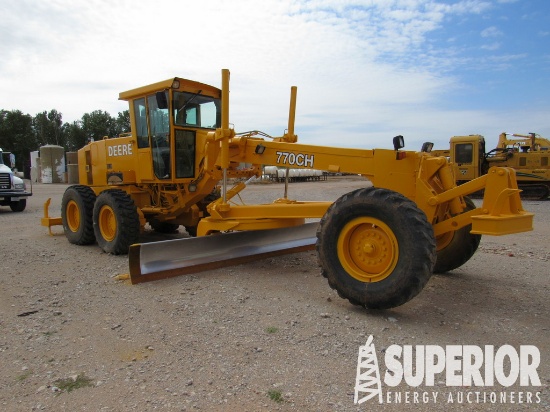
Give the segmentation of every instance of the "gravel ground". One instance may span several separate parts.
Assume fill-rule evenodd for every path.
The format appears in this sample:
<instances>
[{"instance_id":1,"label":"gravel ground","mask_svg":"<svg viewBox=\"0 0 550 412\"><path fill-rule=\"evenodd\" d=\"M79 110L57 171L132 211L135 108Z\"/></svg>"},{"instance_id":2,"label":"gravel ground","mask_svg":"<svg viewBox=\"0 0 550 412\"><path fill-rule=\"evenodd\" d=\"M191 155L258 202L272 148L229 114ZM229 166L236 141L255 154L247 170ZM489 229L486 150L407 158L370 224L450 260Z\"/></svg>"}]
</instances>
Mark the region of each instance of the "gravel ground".
<instances>
[{"instance_id":1,"label":"gravel ground","mask_svg":"<svg viewBox=\"0 0 550 412\"><path fill-rule=\"evenodd\" d=\"M107 255L96 246L81 247L69 244L63 235L50 237L46 228L39 226L45 199L52 197L51 215L58 215L65 185L35 185L26 211L13 214L8 207L0 208L1 237L0 316L0 409L7 411L47 410L52 411L181 411L185 410L228 411L366 411L375 406L383 410L550 410L550 325L549 314L550 202L524 202L525 208L536 213L534 232L502 237L484 237L476 255L462 267L446 275L434 275L420 295L400 308L381 311L363 310L338 297L320 274L315 252L304 252L211 271L132 286L128 282L115 280L117 275L128 272L128 257ZM504 345L536 345L542 355L538 370L541 387L447 387L444 377L436 377L435 386L384 386L384 405L371 400L361 405L354 405L358 350L372 334L379 363L390 345ZM290 196L305 200L334 200L342 194L366 185L362 180L341 178L323 182L290 184ZM255 185L246 190L245 202L267 202L283 196L283 184ZM484 399L493 392L507 395L505 404ZM470 403L459 396L478 392L482 399ZM540 393L527 404L527 393ZM155 238L148 232L143 241ZM397 404L396 392L403 397Z\"/></svg>"}]
</instances>

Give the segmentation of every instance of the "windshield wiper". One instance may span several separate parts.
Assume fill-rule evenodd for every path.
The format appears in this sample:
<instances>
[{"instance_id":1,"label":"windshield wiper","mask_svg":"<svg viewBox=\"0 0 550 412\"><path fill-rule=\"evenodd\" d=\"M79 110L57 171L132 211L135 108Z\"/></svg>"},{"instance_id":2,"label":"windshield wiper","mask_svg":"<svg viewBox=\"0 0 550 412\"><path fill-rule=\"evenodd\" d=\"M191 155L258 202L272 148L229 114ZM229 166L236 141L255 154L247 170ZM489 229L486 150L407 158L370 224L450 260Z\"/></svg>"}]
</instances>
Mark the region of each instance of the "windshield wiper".
<instances>
[{"instance_id":1,"label":"windshield wiper","mask_svg":"<svg viewBox=\"0 0 550 412\"><path fill-rule=\"evenodd\" d=\"M202 90L199 90L197 93L193 94L191 98L186 102L184 104L181 108L178 109L176 115L178 114L188 106L196 97L202 93Z\"/></svg>"}]
</instances>

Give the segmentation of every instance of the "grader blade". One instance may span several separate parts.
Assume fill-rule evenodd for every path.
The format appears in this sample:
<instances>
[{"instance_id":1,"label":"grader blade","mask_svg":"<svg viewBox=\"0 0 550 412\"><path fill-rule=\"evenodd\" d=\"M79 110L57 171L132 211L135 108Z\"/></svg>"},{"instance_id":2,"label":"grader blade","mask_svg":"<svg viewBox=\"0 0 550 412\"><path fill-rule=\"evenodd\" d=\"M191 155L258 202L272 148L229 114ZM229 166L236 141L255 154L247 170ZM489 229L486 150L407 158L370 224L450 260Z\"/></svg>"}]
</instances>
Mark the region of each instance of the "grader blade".
<instances>
[{"instance_id":1,"label":"grader blade","mask_svg":"<svg viewBox=\"0 0 550 412\"><path fill-rule=\"evenodd\" d=\"M129 253L130 278L132 284L140 283L230 266L279 255L299 252L314 249L316 240L317 222L287 228L252 231L234 232L225 234L131 245Z\"/></svg>"}]
</instances>

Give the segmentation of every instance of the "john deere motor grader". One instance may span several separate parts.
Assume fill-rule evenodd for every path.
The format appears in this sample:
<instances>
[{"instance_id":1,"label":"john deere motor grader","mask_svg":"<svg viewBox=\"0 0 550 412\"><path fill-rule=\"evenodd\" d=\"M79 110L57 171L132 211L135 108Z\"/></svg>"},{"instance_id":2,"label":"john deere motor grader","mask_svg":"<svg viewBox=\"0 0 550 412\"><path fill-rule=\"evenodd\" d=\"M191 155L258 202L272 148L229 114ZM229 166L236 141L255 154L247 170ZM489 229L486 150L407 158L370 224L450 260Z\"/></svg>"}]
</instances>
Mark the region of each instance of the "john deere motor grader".
<instances>
[{"instance_id":1,"label":"john deere motor grader","mask_svg":"<svg viewBox=\"0 0 550 412\"><path fill-rule=\"evenodd\" d=\"M234 264L262 256L316 248L322 272L332 288L352 303L370 308L389 308L403 304L420 292L434 271L449 271L467 262L476 250L482 234L501 235L532 230L532 214L523 210L513 169L493 168L486 175L457 187L452 168L444 157L435 157L428 153L403 151L403 136L394 137L394 150L363 150L298 144L294 130L296 87L291 89L288 129L283 136L272 138L261 132L236 133L229 125L229 70L222 70L222 89L181 78L176 78L120 93L120 99L129 101L132 134L128 136L93 142L78 151L79 184L67 188L62 201L62 222L66 236L73 244L89 244L96 241L104 251L116 254L129 252L130 278L135 283ZM287 194L269 204L255 205L238 204L233 200L246 186L243 180L261 176L261 165L312 169L359 174L369 179L374 186L353 191L332 202L307 202L289 199ZM167 232L183 225L194 238L138 244L139 231L148 222L156 231ZM484 188L483 206L477 208L465 195ZM60 221L44 217L42 223L48 227ZM230 188L227 181L235 178L241 182ZM321 220L315 223L304 223L308 218Z\"/></svg>"}]
</instances>

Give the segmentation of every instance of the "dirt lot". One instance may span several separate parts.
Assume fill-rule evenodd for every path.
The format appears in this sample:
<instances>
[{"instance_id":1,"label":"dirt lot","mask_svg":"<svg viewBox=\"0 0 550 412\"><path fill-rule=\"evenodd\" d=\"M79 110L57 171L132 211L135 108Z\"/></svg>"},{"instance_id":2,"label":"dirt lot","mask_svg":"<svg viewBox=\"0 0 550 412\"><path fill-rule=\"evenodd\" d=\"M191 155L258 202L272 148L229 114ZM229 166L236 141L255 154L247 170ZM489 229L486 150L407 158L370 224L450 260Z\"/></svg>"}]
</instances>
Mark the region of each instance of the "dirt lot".
<instances>
[{"instance_id":1,"label":"dirt lot","mask_svg":"<svg viewBox=\"0 0 550 412\"><path fill-rule=\"evenodd\" d=\"M305 252L212 271L133 286L113 277L128 271L127 257L104 254L97 246L81 247L69 244L63 235L51 237L40 223L43 201L52 197L52 215L58 215L65 185L35 185L26 211L18 214L1 207L0 344L0 410L99 411L201 410L212 411L366 411L378 406L382 410L550 410L550 324L548 302L550 295L550 202L524 202L525 208L536 213L534 232L497 238L485 236L476 255L462 267L446 275L435 275L418 297L394 310L366 311L338 297L321 275L314 252ZM354 405L358 350L372 334L379 363L383 362L385 349L392 345L495 345L495 349L508 344L519 350L520 345L535 345L540 351L540 387L526 386L446 387L444 374L435 378L435 386L384 386L384 404L378 405L375 398L360 405ZM290 195L305 200L335 200L339 195L365 185L357 179L341 179L325 182L291 184ZM245 200L266 202L282 196L283 184L251 185ZM493 392L499 397L496 403L490 400Z\"/></svg>"}]
</instances>

